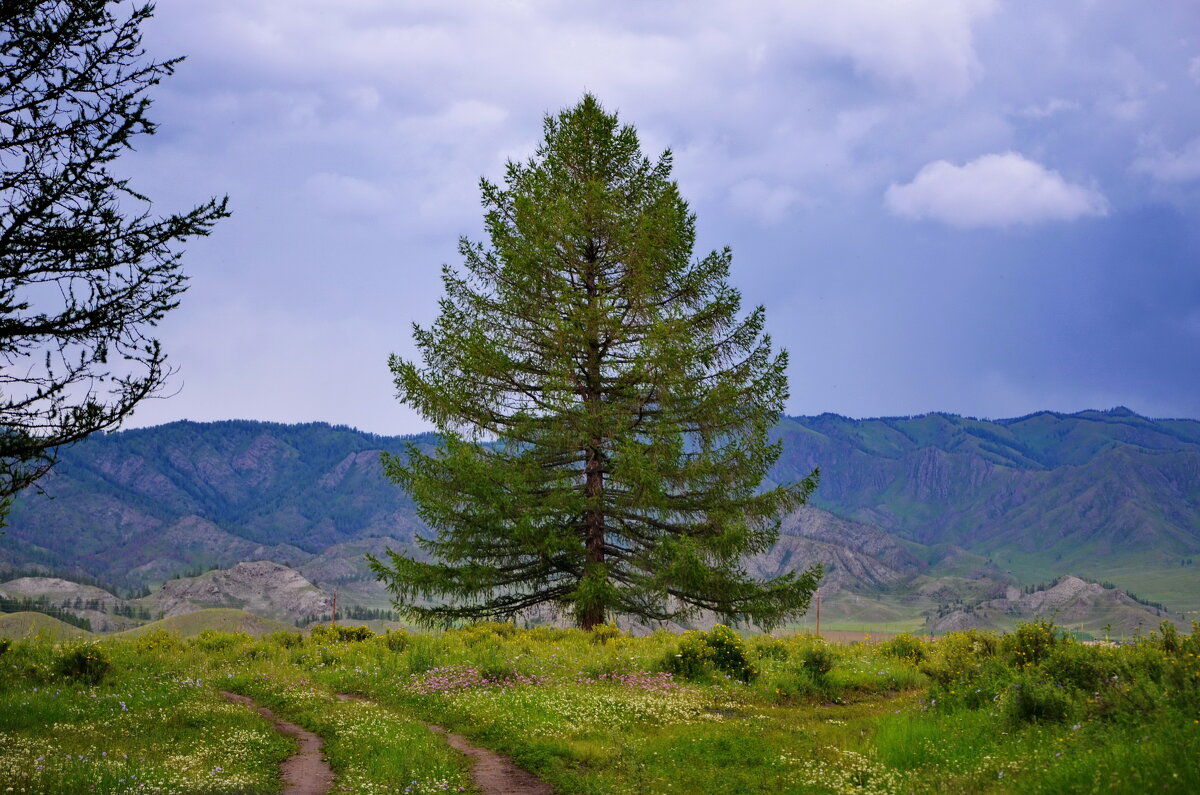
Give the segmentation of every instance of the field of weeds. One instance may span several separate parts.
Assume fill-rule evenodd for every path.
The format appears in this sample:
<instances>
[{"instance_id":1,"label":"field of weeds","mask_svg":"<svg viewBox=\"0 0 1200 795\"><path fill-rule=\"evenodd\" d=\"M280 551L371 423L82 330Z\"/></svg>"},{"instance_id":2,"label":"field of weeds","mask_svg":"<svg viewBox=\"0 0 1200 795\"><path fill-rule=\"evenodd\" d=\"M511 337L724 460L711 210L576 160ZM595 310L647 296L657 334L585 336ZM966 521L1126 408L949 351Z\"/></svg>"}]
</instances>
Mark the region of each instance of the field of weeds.
<instances>
[{"instance_id":1,"label":"field of weeds","mask_svg":"<svg viewBox=\"0 0 1200 795\"><path fill-rule=\"evenodd\" d=\"M361 627L319 628L308 636L283 632L257 640L243 634L206 632L188 640L163 632L109 641L0 640L0 790L7 792L243 793L280 791L279 764L293 747L252 710L226 702L220 691L238 692L324 737L337 792L473 792L467 761L426 726L435 723L509 756L563 793L1200 792L1200 631L1181 636L1170 625L1129 645L1082 645L1042 621L1004 635L963 631L930 642L905 634L881 643L833 645L812 636L742 636L728 629L633 638L610 627L593 632L487 624L439 633L373 633Z\"/></svg>"}]
</instances>

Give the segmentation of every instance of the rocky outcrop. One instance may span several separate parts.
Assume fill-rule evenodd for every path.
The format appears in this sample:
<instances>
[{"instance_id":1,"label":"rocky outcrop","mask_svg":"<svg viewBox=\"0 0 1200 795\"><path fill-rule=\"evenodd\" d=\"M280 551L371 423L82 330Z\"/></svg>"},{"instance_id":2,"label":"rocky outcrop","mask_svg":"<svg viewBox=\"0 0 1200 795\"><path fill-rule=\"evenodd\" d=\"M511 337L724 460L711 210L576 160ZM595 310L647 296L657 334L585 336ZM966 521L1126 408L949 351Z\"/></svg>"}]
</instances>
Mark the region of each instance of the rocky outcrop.
<instances>
[{"instance_id":1,"label":"rocky outcrop","mask_svg":"<svg viewBox=\"0 0 1200 795\"><path fill-rule=\"evenodd\" d=\"M970 628L1006 629L1017 623L1038 618L1048 619L1061 626L1095 633L1102 630L1119 635L1128 635L1140 630L1149 631L1165 619L1174 620L1161 610L1138 602L1123 591L1088 582L1074 576L1068 575L1060 578L1050 587L1028 593L1010 587L1003 597L987 600L934 617L927 620L927 631L946 632Z\"/></svg>"},{"instance_id":2,"label":"rocky outcrop","mask_svg":"<svg viewBox=\"0 0 1200 795\"><path fill-rule=\"evenodd\" d=\"M210 571L198 576L167 581L157 592L141 600L168 617L207 608L222 607L239 608L255 614L293 623L308 616L328 614L332 608L332 599L295 570L270 561L241 562L230 569Z\"/></svg>"}]
</instances>

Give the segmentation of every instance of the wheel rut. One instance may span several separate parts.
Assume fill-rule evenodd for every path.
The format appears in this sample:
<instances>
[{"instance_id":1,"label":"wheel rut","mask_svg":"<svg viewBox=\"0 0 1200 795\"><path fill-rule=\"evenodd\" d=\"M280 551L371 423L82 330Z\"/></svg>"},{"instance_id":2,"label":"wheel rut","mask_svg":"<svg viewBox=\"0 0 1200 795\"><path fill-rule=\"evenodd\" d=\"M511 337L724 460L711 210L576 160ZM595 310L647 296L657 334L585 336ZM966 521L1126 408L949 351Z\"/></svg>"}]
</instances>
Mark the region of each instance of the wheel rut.
<instances>
[{"instance_id":1,"label":"wheel rut","mask_svg":"<svg viewBox=\"0 0 1200 795\"><path fill-rule=\"evenodd\" d=\"M554 795L554 790L545 782L517 766L506 756L473 744L464 736L448 732L440 726L426 724L431 731L444 735L449 746L472 759L471 775L483 795ZM344 701L369 701L361 696L349 694L338 694L337 699Z\"/></svg>"},{"instance_id":2,"label":"wheel rut","mask_svg":"<svg viewBox=\"0 0 1200 795\"><path fill-rule=\"evenodd\" d=\"M227 691L221 691L222 695L231 702L252 708L269 721L278 732L298 738L300 749L281 764L281 773L284 795L324 795L330 791L333 781L333 772L321 753L323 742L318 735L288 721L281 719L268 708L260 706L248 697Z\"/></svg>"}]
</instances>

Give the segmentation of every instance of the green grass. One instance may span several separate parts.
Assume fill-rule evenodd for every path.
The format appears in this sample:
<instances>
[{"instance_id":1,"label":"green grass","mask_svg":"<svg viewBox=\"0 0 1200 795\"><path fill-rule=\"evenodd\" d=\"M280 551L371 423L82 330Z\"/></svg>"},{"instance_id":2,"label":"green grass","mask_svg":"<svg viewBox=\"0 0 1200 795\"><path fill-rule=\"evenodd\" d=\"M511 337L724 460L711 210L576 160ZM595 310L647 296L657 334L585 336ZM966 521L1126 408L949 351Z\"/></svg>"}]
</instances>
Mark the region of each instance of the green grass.
<instances>
[{"instance_id":1,"label":"green grass","mask_svg":"<svg viewBox=\"0 0 1200 795\"><path fill-rule=\"evenodd\" d=\"M841 646L809 636L739 638L718 633L632 637L609 631L603 638L572 630L483 625L442 633L402 633L351 640L283 633L262 637L208 631L186 640L166 631L75 647L37 638L17 641L0 658L0 780L16 782L13 792L273 792L279 788L277 764L291 746L253 712L222 701L219 689L235 690L323 736L340 792L471 790L465 762L424 726L434 722L511 756L564 793L1087 792L1199 791L1200 781L1200 637L1156 634L1125 647L1083 646L1045 624L1032 624L1013 634L955 633L931 642L911 637ZM357 693L369 702L337 700L337 693ZM748 672L748 683L729 676L730 670Z\"/></svg>"},{"instance_id":2,"label":"green grass","mask_svg":"<svg viewBox=\"0 0 1200 795\"><path fill-rule=\"evenodd\" d=\"M46 793L86 792L221 793L278 791L278 763L290 753L291 744L254 713L226 702L210 684L187 676L138 651L130 644L109 644L99 651L95 645L59 647L39 640L17 643L0 658L0 779L8 791ZM111 659L111 668L99 683L91 684L86 678L63 674L59 669L63 658L77 650Z\"/></svg>"}]
</instances>

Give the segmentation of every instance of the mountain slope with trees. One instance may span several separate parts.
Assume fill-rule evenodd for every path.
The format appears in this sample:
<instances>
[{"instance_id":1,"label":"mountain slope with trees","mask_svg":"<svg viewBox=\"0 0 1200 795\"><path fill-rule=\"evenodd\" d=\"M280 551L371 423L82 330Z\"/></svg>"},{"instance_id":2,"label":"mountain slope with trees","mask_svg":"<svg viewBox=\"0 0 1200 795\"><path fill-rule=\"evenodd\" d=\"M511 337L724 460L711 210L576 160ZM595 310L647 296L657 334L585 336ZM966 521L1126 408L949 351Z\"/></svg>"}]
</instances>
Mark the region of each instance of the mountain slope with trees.
<instances>
[{"instance_id":1,"label":"mountain slope with trees","mask_svg":"<svg viewBox=\"0 0 1200 795\"><path fill-rule=\"evenodd\" d=\"M1050 414L992 422L943 415L858 421L833 415L784 418L774 430L785 446L771 477L781 481L820 464L823 477L811 503L822 510L805 522L784 522L780 544L760 561L765 577L782 567L813 559L805 550L836 549L842 563L825 580L856 588L894 589L916 576L958 576L965 587L981 569L1029 585L1070 573L1114 584L1176 610L1200 608L1200 577L1190 561L1200 560L1200 421L1150 420L1125 411ZM232 421L215 423L183 422L95 437L63 451L61 466L44 481L47 494L19 494L0 544L0 567L73 577L90 576L125 589L248 560L269 559L298 568L315 582L351 590L369 580L362 554L408 547L421 525L410 500L383 476L379 451L402 454L406 440L432 448L435 437L384 437L318 423L299 425Z\"/></svg>"}]
</instances>

